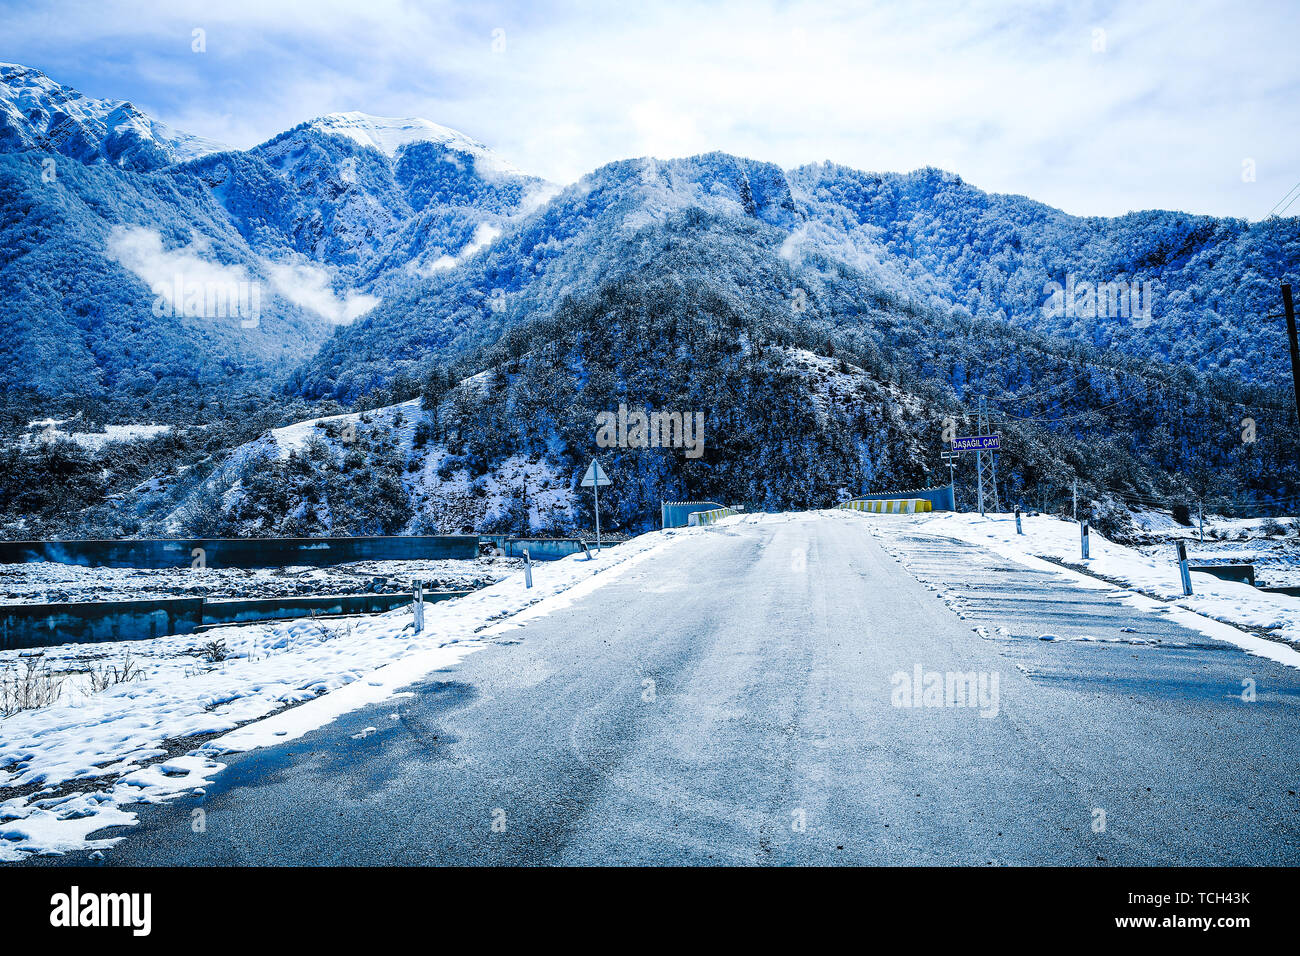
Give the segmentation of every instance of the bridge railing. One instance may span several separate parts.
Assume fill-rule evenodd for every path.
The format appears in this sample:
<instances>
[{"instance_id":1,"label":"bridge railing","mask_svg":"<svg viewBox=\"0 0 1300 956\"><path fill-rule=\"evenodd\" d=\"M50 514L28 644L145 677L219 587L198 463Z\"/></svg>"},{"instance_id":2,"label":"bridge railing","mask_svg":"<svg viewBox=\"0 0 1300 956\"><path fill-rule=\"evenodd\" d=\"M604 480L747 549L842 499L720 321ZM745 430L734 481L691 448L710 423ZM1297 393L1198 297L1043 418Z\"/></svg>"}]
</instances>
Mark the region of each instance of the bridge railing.
<instances>
[{"instance_id":1,"label":"bridge railing","mask_svg":"<svg viewBox=\"0 0 1300 956\"><path fill-rule=\"evenodd\" d=\"M724 507L710 510L694 512L688 515L687 526L702 526L712 524L724 518L741 513L736 510L729 508Z\"/></svg>"},{"instance_id":2,"label":"bridge railing","mask_svg":"<svg viewBox=\"0 0 1300 956\"><path fill-rule=\"evenodd\" d=\"M856 501L925 499L931 503L931 511L955 511L955 490L952 484L929 488L901 489L855 495L852 500Z\"/></svg>"},{"instance_id":3,"label":"bridge railing","mask_svg":"<svg viewBox=\"0 0 1300 956\"><path fill-rule=\"evenodd\" d=\"M666 528L688 527L690 515L696 512L726 508L724 504L720 502L704 500L706 501L669 501L661 502L661 528Z\"/></svg>"},{"instance_id":4,"label":"bridge railing","mask_svg":"<svg viewBox=\"0 0 1300 956\"><path fill-rule=\"evenodd\" d=\"M863 500L855 499L836 505L837 509L874 513L897 514L910 514L931 512L933 508L932 502L926 499L875 499Z\"/></svg>"}]
</instances>

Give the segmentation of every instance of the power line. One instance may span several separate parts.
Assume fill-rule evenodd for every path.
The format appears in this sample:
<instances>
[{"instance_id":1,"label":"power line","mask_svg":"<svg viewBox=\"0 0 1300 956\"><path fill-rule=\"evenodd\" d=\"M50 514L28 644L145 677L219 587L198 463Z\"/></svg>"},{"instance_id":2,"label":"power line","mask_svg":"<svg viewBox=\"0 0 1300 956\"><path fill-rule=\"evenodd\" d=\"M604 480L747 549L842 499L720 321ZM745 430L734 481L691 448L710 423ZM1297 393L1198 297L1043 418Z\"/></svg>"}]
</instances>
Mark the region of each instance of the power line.
<instances>
[{"instance_id":1,"label":"power line","mask_svg":"<svg viewBox=\"0 0 1300 956\"><path fill-rule=\"evenodd\" d=\"M1062 358L1062 361L1079 361L1085 363L1083 368L1066 381L1042 390L1040 394L1044 394L1076 380L1090 370L1108 371L1118 376L1132 378L1144 383L1148 390L1153 389L1163 394L1169 393L1177 388L1174 384L1150 378L1138 372L1095 363L1087 364L1087 360L1074 360ZM1234 406L1250 410L1268 409L1273 411L1288 412L1292 406L1271 404L1266 401L1252 402L1241 402L1214 395L1206 397L1207 402ZM1002 402L1009 402L1026 400L1033 395L988 400ZM962 404L958 404L960 409L969 414L969 410ZM1027 418L1019 420L1031 421L1040 419ZM1183 392L1179 389L1176 393L1181 396Z\"/></svg>"},{"instance_id":2,"label":"power line","mask_svg":"<svg viewBox=\"0 0 1300 956\"><path fill-rule=\"evenodd\" d=\"M1296 198L1291 196L1295 192L1299 197L1300 195L1296 190L1300 190L1300 182L1297 182L1275 205L1264 218L1267 218L1274 214L1274 213L1282 203L1287 201L1288 197L1292 197L1290 202L1287 202L1287 209L1290 205ZM1282 210L1284 213L1285 209Z\"/></svg>"},{"instance_id":3,"label":"power line","mask_svg":"<svg viewBox=\"0 0 1300 956\"><path fill-rule=\"evenodd\" d=\"M1077 413L1053 418L1043 417L1023 417L1002 413L1006 418L1013 421L1031 423L1037 422L1049 423L1069 421L1085 417L1099 411L1137 399L1146 397L1150 386L1146 386L1140 395L1131 392L1113 402L1089 408Z\"/></svg>"},{"instance_id":4,"label":"power line","mask_svg":"<svg viewBox=\"0 0 1300 956\"><path fill-rule=\"evenodd\" d=\"M991 398L988 400L996 402L1019 403L1041 396L1065 386L1075 381L1091 370L1086 366L1062 382L1048 387L1038 392L1027 395L1017 395L1004 398Z\"/></svg>"}]
</instances>

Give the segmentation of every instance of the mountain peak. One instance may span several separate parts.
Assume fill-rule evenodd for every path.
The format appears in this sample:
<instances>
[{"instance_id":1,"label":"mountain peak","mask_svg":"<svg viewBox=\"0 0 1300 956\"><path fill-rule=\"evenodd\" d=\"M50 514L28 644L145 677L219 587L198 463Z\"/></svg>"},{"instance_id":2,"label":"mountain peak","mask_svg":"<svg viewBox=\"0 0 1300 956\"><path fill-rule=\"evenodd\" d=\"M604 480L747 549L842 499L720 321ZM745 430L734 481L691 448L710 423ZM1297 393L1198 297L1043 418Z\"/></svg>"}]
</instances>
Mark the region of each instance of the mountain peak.
<instances>
[{"instance_id":1,"label":"mountain peak","mask_svg":"<svg viewBox=\"0 0 1300 956\"><path fill-rule=\"evenodd\" d=\"M228 148L222 144L173 129L141 112L131 102L95 99L54 81L38 69L11 63L0 63L0 146L6 150L43 149L91 164L104 162L141 171L185 161Z\"/></svg>"},{"instance_id":2,"label":"mountain peak","mask_svg":"<svg viewBox=\"0 0 1300 956\"><path fill-rule=\"evenodd\" d=\"M347 137L360 145L372 148L393 159L406 147L419 142L431 142L473 158L475 167L481 175L525 176L524 172L503 159L486 146L456 130L417 117L384 117L353 111L325 114L307 124L322 133Z\"/></svg>"}]
</instances>

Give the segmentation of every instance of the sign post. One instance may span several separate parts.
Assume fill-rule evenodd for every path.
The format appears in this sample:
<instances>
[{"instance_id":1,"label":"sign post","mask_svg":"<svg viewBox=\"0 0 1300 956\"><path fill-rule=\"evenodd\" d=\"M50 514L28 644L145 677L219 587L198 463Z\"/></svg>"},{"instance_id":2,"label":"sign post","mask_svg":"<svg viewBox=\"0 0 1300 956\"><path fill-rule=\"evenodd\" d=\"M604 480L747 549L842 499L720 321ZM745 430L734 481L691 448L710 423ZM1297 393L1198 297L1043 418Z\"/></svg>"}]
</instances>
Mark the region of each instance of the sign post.
<instances>
[{"instance_id":1,"label":"sign post","mask_svg":"<svg viewBox=\"0 0 1300 956\"><path fill-rule=\"evenodd\" d=\"M589 487L593 488L597 552L601 552L598 487L612 483L597 461L594 457L581 483L583 487Z\"/></svg>"},{"instance_id":2,"label":"sign post","mask_svg":"<svg viewBox=\"0 0 1300 956\"><path fill-rule=\"evenodd\" d=\"M941 457L946 463L949 468L950 474L950 484L953 490L953 504L954 510L956 510L955 487L955 473L957 454L951 451L941 452Z\"/></svg>"}]
</instances>

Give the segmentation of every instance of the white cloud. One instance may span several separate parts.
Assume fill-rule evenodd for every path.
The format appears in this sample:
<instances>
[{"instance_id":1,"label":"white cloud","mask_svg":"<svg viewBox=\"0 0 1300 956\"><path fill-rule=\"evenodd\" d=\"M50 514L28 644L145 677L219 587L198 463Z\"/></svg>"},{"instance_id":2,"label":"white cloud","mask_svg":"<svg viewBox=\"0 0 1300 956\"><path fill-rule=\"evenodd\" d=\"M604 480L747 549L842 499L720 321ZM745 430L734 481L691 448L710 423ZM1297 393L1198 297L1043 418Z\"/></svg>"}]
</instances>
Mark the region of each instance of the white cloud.
<instances>
[{"instance_id":1,"label":"white cloud","mask_svg":"<svg viewBox=\"0 0 1300 956\"><path fill-rule=\"evenodd\" d=\"M198 235L184 246L167 250L158 231L138 226L118 226L111 232L106 246L109 256L144 281L159 299L157 306L182 314L212 318L237 317L255 324L260 314L262 283L242 265L225 265L214 261L209 241ZM291 302L338 324L347 324L379 304L380 298L351 290L335 293L330 271L305 259L261 263L272 290ZM213 311L214 290L221 292L219 308Z\"/></svg>"},{"instance_id":2,"label":"white cloud","mask_svg":"<svg viewBox=\"0 0 1300 956\"><path fill-rule=\"evenodd\" d=\"M178 274L184 277L186 281L202 284L249 282L249 277L244 267L223 265L208 258L209 244L200 237L183 247L172 250L165 249L159 233L151 229L134 226L114 227L106 246L110 257L135 274L151 287L171 285Z\"/></svg>"},{"instance_id":3,"label":"white cloud","mask_svg":"<svg viewBox=\"0 0 1300 956\"><path fill-rule=\"evenodd\" d=\"M266 263L267 273L276 291L292 302L316 313L336 324L347 324L379 304L380 298L346 289L341 295L334 291L330 271L305 259L292 260Z\"/></svg>"},{"instance_id":4,"label":"white cloud","mask_svg":"<svg viewBox=\"0 0 1300 956\"><path fill-rule=\"evenodd\" d=\"M256 325L260 314L261 291L259 283L251 278L242 266L221 264L212 260L209 243L200 236L181 248L166 250L159 234L154 230L133 226L117 226L110 233L106 248L109 256L144 281L155 295L154 312L159 315L185 315L198 318L239 318L251 326Z\"/></svg>"},{"instance_id":5,"label":"white cloud","mask_svg":"<svg viewBox=\"0 0 1300 956\"><path fill-rule=\"evenodd\" d=\"M471 238L454 257L445 254L440 256L420 272L425 275L430 275L437 272L452 269L495 241L501 234L501 230L492 224L484 222L477 225Z\"/></svg>"}]
</instances>

